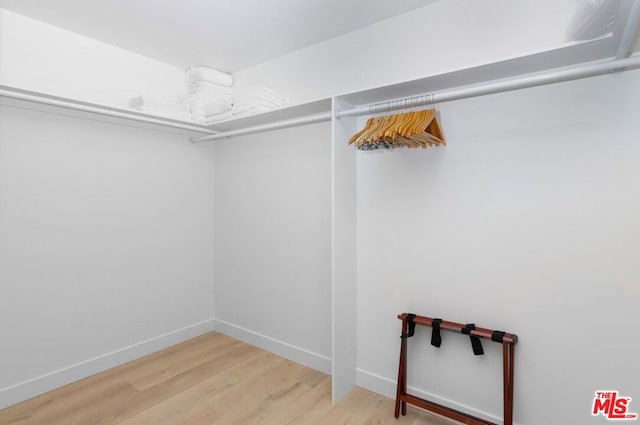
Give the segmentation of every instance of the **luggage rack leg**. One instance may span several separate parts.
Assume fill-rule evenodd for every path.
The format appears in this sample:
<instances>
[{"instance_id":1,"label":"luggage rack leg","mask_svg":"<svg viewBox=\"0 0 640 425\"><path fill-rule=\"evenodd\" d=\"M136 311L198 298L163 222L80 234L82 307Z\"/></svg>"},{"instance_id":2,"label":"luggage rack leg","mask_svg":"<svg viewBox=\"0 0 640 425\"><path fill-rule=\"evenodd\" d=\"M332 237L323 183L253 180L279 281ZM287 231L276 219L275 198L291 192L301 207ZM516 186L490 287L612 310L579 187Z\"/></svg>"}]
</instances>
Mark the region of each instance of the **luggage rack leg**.
<instances>
[{"instance_id":1,"label":"luggage rack leg","mask_svg":"<svg viewBox=\"0 0 640 425\"><path fill-rule=\"evenodd\" d=\"M403 337L407 334L408 329L407 320L402 320L402 333L400 354L397 387L395 409L395 418L399 418L400 410L402 410L402 415L406 415L406 401L403 401L403 398L406 394L406 372L407 350L407 337Z\"/></svg>"},{"instance_id":2,"label":"luggage rack leg","mask_svg":"<svg viewBox=\"0 0 640 425\"><path fill-rule=\"evenodd\" d=\"M503 404L504 414L504 425L512 425L513 421L513 393L514 371L514 343L503 342L503 371L504 393Z\"/></svg>"}]
</instances>

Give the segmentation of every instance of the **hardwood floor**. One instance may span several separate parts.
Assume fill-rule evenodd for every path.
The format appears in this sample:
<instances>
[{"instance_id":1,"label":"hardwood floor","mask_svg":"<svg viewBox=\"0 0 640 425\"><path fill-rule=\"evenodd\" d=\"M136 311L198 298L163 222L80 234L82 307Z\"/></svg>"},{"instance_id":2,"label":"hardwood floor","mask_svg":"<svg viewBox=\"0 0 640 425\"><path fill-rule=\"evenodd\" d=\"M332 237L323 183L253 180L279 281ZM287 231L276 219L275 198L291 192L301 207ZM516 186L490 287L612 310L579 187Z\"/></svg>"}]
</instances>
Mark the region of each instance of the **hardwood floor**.
<instances>
[{"instance_id":1,"label":"hardwood floor","mask_svg":"<svg viewBox=\"0 0 640 425\"><path fill-rule=\"evenodd\" d=\"M438 416L409 407L407 416L396 420L393 416L394 401L359 388L353 390L335 406L331 405L331 384L329 376L218 333L210 333L66 386L0 411L0 425L137 425L141 424L166 425L182 424L197 425L329 425L333 424L352 425L396 424L401 425L447 425L455 423Z\"/></svg>"}]
</instances>

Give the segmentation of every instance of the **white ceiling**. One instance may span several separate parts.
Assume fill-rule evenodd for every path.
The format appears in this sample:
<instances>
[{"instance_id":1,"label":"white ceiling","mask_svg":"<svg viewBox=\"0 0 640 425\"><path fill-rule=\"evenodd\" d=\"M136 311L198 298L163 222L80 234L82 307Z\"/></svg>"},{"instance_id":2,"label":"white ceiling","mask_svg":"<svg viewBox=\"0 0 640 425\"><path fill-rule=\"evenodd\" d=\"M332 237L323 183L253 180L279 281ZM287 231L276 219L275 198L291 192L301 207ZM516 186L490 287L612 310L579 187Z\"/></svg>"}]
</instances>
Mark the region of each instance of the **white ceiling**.
<instances>
[{"instance_id":1,"label":"white ceiling","mask_svg":"<svg viewBox=\"0 0 640 425\"><path fill-rule=\"evenodd\" d=\"M432 3L437 0L232 0L0 0L0 6L18 13L149 57L182 67L205 65L229 72L234 72L377 22Z\"/></svg>"}]
</instances>

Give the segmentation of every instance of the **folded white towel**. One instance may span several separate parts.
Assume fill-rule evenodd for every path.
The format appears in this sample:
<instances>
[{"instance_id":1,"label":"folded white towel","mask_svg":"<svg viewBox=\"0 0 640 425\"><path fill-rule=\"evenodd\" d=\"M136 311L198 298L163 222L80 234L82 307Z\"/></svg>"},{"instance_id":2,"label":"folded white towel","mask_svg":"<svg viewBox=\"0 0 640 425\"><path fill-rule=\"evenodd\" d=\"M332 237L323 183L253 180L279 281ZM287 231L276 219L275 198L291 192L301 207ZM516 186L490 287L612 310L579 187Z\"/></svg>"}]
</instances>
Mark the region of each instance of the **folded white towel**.
<instances>
[{"instance_id":1,"label":"folded white towel","mask_svg":"<svg viewBox=\"0 0 640 425\"><path fill-rule=\"evenodd\" d=\"M281 99L266 95L258 97L249 96L245 97L233 97L233 103L237 105L240 104L246 104L262 102L268 102L278 106L279 107L285 106L286 102Z\"/></svg>"},{"instance_id":2,"label":"folded white towel","mask_svg":"<svg viewBox=\"0 0 640 425\"><path fill-rule=\"evenodd\" d=\"M279 93L274 90L262 85L256 85L258 86L253 86L242 89L238 89L234 90L234 98L251 97L256 98L254 97L268 96L276 99L281 100L286 102L286 98Z\"/></svg>"},{"instance_id":3,"label":"folded white towel","mask_svg":"<svg viewBox=\"0 0 640 425\"><path fill-rule=\"evenodd\" d=\"M192 87L198 84L199 82L204 81L228 87L233 86L233 79L231 75L211 68L203 67L192 67L187 70L186 75L186 79L185 81L187 86Z\"/></svg>"},{"instance_id":4,"label":"folded white towel","mask_svg":"<svg viewBox=\"0 0 640 425\"><path fill-rule=\"evenodd\" d=\"M213 95L218 96L225 96L232 97L232 88L230 87L224 86L206 81L201 81L190 87L190 93L204 93Z\"/></svg>"},{"instance_id":5,"label":"folded white towel","mask_svg":"<svg viewBox=\"0 0 640 425\"><path fill-rule=\"evenodd\" d=\"M231 103L205 102L199 102L191 105L189 109L192 115L204 116L205 117L221 114L232 110Z\"/></svg>"},{"instance_id":6,"label":"folded white towel","mask_svg":"<svg viewBox=\"0 0 640 425\"><path fill-rule=\"evenodd\" d=\"M237 111L241 111L255 107L259 107L267 109L279 109L283 107L283 105L274 103L267 101L258 101L260 102L234 103L232 108Z\"/></svg>"},{"instance_id":7,"label":"folded white towel","mask_svg":"<svg viewBox=\"0 0 640 425\"><path fill-rule=\"evenodd\" d=\"M265 112L284 107L286 104L286 99L281 95L275 91L267 87L261 86L254 86L235 91L233 95L233 107L232 111L236 117L247 116Z\"/></svg>"},{"instance_id":8,"label":"folded white towel","mask_svg":"<svg viewBox=\"0 0 640 425\"><path fill-rule=\"evenodd\" d=\"M233 103L233 110L237 112L241 112L248 109L255 108L260 108L269 110L282 108L284 106L280 103L274 103L270 101L266 100L261 100L257 101L240 103Z\"/></svg>"},{"instance_id":9,"label":"folded white towel","mask_svg":"<svg viewBox=\"0 0 640 425\"><path fill-rule=\"evenodd\" d=\"M260 97L233 97L233 104L246 104L264 102L269 102L279 106L283 106L287 103L280 99L272 97L266 96Z\"/></svg>"},{"instance_id":10,"label":"folded white towel","mask_svg":"<svg viewBox=\"0 0 640 425\"><path fill-rule=\"evenodd\" d=\"M182 104L171 102L155 95L141 95L130 99L129 104L132 109L146 113L179 120L190 121L190 112L187 106Z\"/></svg>"},{"instance_id":11,"label":"folded white towel","mask_svg":"<svg viewBox=\"0 0 640 425\"><path fill-rule=\"evenodd\" d=\"M227 96L216 96L203 93L192 93L184 98L183 103L189 106L192 106L198 104L213 103L217 103L227 105L231 105L232 103L231 98Z\"/></svg>"},{"instance_id":12,"label":"folded white towel","mask_svg":"<svg viewBox=\"0 0 640 425\"><path fill-rule=\"evenodd\" d=\"M219 122L232 119L233 115L231 111L224 112L226 113L207 116L197 115L192 115L191 120L197 123L202 124L208 125Z\"/></svg>"},{"instance_id":13,"label":"folded white towel","mask_svg":"<svg viewBox=\"0 0 640 425\"><path fill-rule=\"evenodd\" d=\"M252 107L245 109L240 110L236 109L232 109L232 112L235 118L244 117L267 112L274 110L276 108L261 106L252 106Z\"/></svg>"}]
</instances>

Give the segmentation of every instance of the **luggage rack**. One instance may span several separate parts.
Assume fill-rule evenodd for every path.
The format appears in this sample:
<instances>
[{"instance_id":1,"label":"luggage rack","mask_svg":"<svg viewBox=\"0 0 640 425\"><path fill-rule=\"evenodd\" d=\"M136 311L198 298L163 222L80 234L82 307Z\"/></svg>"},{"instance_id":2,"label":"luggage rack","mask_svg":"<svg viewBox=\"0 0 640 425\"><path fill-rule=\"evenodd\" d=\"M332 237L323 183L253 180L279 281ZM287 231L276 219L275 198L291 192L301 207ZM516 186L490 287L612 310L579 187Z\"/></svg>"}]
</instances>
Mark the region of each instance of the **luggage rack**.
<instances>
[{"instance_id":1,"label":"luggage rack","mask_svg":"<svg viewBox=\"0 0 640 425\"><path fill-rule=\"evenodd\" d=\"M503 415L504 425L513 425L513 394L514 372L514 347L518 340L517 335L500 331L477 327L473 324L462 324L408 313L398 314L398 319L402 320L402 333L395 408L395 417L399 418L400 413L406 416L406 407L408 403L469 425L497 425L496 423L429 401L407 393L407 339L414 335L416 325L433 327L432 340L432 345L439 346L440 342L439 333L441 329L469 335L474 353L478 355L483 354L480 339L486 339L503 344Z\"/></svg>"}]
</instances>

